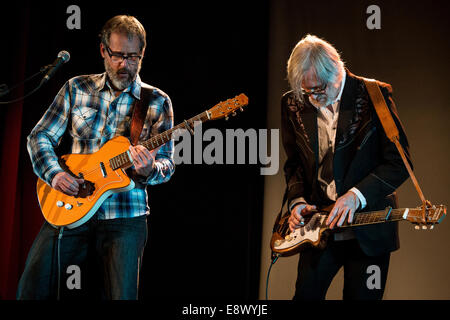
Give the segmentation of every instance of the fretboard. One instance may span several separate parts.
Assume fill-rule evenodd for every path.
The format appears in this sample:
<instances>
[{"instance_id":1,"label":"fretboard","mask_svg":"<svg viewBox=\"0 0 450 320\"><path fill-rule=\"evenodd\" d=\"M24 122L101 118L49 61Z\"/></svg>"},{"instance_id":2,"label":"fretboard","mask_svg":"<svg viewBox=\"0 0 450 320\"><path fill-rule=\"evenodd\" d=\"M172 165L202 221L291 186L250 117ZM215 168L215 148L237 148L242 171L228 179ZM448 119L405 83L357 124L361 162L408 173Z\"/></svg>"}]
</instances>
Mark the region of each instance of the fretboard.
<instances>
[{"instance_id":1,"label":"fretboard","mask_svg":"<svg viewBox=\"0 0 450 320\"><path fill-rule=\"evenodd\" d=\"M145 141L141 145L151 151L159 147L168 142L176 136L181 134L183 131L181 130L187 130L192 131L196 122L204 122L210 119L208 111L202 113L181 123L176 126ZM120 168L127 168L131 166L130 156L129 152L125 152L114 157L110 160L110 164L113 170Z\"/></svg>"},{"instance_id":2,"label":"fretboard","mask_svg":"<svg viewBox=\"0 0 450 320\"><path fill-rule=\"evenodd\" d=\"M379 223L404 220L403 216L406 209L392 209L390 214L388 210L376 211L368 212L364 213L364 212L355 213L354 215L353 222L350 224L346 221L340 228L359 226Z\"/></svg>"},{"instance_id":3,"label":"fretboard","mask_svg":"<svg viewBox=\"0 0 450 320\"><path fill-rule=\"evenodd\" d=\"M150 150L155 149L171 140L173 138L178 134L180 134L182 129L189 130L193 130L195 122L204 122L210 119L209 118L207 111L206 111L190 119L185 121L170 129L147 140L140 144ZM188 129L187 124L189 127Z\"/></svg>"}]
</instances>

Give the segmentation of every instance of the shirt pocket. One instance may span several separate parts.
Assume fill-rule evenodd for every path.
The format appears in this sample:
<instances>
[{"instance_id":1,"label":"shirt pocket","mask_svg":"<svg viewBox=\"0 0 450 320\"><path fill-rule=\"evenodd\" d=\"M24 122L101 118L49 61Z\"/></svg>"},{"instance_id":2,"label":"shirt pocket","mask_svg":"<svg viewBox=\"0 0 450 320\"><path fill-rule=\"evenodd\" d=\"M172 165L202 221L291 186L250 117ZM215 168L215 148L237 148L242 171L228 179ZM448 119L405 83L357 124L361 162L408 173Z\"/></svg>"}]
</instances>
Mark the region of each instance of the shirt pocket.
<instances>
[{"instance_id":1,"label":"shirt pocket","mask_svg":"<svg viewBox=\"0 0 450 320\"><path fill-rule=\"evenodd\" d=\"M96 121L98 113L98 109L93 108L89 106L79 106L75 105L72 110L72 133L76 136L82 139L88 139L97 138L100 136L100 132L96 127L98 121Z\"/></svg>"}]
</instances>

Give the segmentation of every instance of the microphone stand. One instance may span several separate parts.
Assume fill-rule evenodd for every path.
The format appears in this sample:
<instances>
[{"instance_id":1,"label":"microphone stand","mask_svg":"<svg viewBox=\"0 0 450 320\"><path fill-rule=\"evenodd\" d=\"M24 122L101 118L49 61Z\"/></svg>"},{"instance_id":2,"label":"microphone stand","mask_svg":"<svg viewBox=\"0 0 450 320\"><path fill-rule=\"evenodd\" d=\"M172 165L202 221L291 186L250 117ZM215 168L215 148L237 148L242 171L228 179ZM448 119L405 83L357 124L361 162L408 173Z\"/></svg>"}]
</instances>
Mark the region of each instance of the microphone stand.
<instances>
[{"instance_id":1,"label":"microphone stand","mask_svg":"<svg viewBox=\"0 0 450 320\"><path fill-rule=\"evenodd\" d=\"M19 83L15 85L10 88L5 84L1 84L0 87L0 97L1 97L7 94L17 87L24 84L38 75L44 73L50 68L54 65L50 64L40 68L40 71L36 73ZM41 82L37 87L27 94L22 97L9 101L0 101L0 105L9 104L17 102L22 100L26 98L34 93L41 87L43 83Z\"/></svg>"}]
</instances>

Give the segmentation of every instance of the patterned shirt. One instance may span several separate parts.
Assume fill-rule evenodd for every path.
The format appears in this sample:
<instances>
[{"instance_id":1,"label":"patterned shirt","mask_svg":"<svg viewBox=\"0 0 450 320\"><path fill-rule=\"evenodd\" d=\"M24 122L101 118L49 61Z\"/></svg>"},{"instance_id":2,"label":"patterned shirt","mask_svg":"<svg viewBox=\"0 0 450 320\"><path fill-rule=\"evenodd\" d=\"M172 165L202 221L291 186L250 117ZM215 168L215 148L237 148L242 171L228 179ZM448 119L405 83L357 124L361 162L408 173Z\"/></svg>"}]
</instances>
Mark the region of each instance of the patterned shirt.
<instances>
[{"instance_id":1,"label":"patterned shirt","mask_svg":"<svg viewBox=\"0 0 450 320\"><path fill-rule=\"evenodd\" d=\"M139 141L144 141L155 135L165 131L173 127L173 112L170 97L159 89L143 83L138 74L135 81L117 97L107 80L106 73L74 77L65 83L46 112L29 135L27 145L34 171L38 177L50 185L53 178L56 174L63 171L58 162L58 158L54 149L60 144L66 130L70 133L71 143L71 153L91 154L97 151L108 141L118 135L129 137L130 133L130 125L134 102L139 99L142 87L148 88L153 91L145 121ZM155 168L147 179L134 173L133 179L136 183L135 188L125 192L115 193L105 200L96 213L100 219L129 218L149 214L146 186L159 184L168 181L173 173L175 168L173 157L174 144L172 140L160 147L155 156Z\"/></svg>"}]
</instances>

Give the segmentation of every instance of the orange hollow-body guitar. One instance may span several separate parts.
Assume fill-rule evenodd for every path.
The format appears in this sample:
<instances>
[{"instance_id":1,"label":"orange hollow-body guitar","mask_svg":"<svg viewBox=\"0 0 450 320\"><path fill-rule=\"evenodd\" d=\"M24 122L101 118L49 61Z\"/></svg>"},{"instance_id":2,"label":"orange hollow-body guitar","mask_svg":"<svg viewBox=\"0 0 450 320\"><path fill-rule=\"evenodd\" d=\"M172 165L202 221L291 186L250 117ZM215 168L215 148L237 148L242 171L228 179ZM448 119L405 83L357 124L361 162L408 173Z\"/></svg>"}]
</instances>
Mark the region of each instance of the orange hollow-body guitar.
<instances>
[{"instance_id":1,"label":"orange hollow-body guitar","mask_svg":"<svg viewBox=\"0 0 450 320\"><path fill-rule=\"evenodd\" d=\"M109 141L99 150L92 154L69 154L61 157L70 172L84 179L88 182L80 186L80 191L77 197L67 195L54 189L42 180L38 178L37 187L37 194L42 212L46 220L55 227L65 226L71 228L73 228L81 225L91 218L105 199L113 193L121 192L130 190L134 188L135 184L126 174L124 170L132 164L128 149L131 145L128 139L122 136L118 136ZM117 155L128 162L117 168L108 159L116 159ZM93 186L88 183L93 183Z\"/></svg>"},{"instance_id":2,"label":"orange hollow-body guitar","mask_svg":"<svg viewBox=\"0 0 450 320\"><path fill-rule=\"evenodd\" d=\"M126 191L133 189L135 184L124 171L132 166L132 161L129 149L131 142L123 136L118 136L105 143L97 152L90 154L70 154L62 156L60 161L62 168L74 176L83 178L85 182L80 187L77 196L70 196L54 189L39 178L37 184L37 195L44 218L55 227L75 228L86 222L93 216L104 200L114 193ZM166 143L172 139L174 135L179 134L181 130L186 129L192 132L195 123L224 118L231 114L235 115L235 111L242 108L248 104L248 99L243 93L234 98L221 102L210 109L162 133L155 136L141 144L149 150L153 150Z\"/></svg>"}]
</instances>

